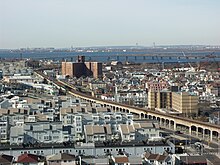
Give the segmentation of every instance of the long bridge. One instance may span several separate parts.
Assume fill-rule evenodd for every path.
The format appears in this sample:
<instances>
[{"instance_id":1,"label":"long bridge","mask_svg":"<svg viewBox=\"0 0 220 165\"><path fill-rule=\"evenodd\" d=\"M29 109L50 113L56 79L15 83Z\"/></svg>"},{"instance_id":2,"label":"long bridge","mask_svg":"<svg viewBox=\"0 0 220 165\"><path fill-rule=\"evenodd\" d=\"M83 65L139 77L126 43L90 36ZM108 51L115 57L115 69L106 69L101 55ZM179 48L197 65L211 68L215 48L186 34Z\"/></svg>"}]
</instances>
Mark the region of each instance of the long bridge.
<instances>
[{"instance_id":1,"label":"long bridge","mask_svg":"<svg viewBox=\"0 0 220 165\"><path fill-rule=\"evenodd\" d=\"M74 61L76 60L78 55L82 55L86 56L86 61L91 61L99 59L99 61L115 61L113 60L122 61L145 62L149 63L162 62L168 63L177 62L215 62L220 61L220 52L218 51L214 52L210 51L194 51L186 52L186 55L184 52L178 51L174 51L168 52L170 51L148 52L126 52L120 51L122 52L66 52L64 55L63 52L55 52L54 54L50 54L41 56L35 56L31 58L36 59L44 59L61 60Z\"/></svg>"},{"instance_id":2,"label":"long bridge","mask_svg":"<svg viewBox=\"0 0 220 165\"><path fill-rule=\"evenodd\" d=\"M177 130L184 131L188 134L190 135L199 137L200 139L204 139L210 141L214 141L212 140L219 141L220 139L220 126L218 125L208 123L196 120L191 119L186 117L182 117L156 111L148 109L140 108L111 101L104 100L87 95L77 91L72 85L68 83L63 81L59 81L55 79L52 79L48 77L41 72L39 71L35 71L36 74L41 77L45 79L50 83L54 85L58 88L64 89L70 94L85 101L92 103L97 103L113 112L117 112L130 113L138 115L140 119L152 119L158 121L160 127L165 127L176 131Z\"/></svg>"}]
</instances>

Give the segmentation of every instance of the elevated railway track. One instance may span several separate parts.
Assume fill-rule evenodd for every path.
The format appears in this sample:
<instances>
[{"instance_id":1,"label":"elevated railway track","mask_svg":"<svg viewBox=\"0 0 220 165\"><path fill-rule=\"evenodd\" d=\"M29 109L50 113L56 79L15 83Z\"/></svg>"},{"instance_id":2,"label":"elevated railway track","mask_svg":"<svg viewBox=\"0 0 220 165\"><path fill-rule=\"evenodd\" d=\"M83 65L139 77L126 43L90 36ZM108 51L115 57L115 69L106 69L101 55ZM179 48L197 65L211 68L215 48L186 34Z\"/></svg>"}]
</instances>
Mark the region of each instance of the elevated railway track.
<instances>
[{"instance_id":1,"label":"elevated railway track","mask_svg":"<svg viewBox=\"0 0 220 165\"><path fill-rule=\"evenodd\" d=\"M218 141L220 137L220 126L218 125L208 123L199 121L184 117L177 116L148 109L140 108L115 102L104 100L87 95L80 92L75 89L72 85L68 83L63 81L59 81L55 79L52 79L43 74L41 71L36 71L36 75L37 74L51 83L57 87L67 91L70 94L76 97L91 103L97 103L104 107L108 107L111 111L116 112L132 113L137 115L141 118L157 120L159 124L163 127L167 127L167 128L175 130L182 129L187 130L188 135L193 135L210 141L214 141L212 140Z\"/></svg>"}]
</instances>

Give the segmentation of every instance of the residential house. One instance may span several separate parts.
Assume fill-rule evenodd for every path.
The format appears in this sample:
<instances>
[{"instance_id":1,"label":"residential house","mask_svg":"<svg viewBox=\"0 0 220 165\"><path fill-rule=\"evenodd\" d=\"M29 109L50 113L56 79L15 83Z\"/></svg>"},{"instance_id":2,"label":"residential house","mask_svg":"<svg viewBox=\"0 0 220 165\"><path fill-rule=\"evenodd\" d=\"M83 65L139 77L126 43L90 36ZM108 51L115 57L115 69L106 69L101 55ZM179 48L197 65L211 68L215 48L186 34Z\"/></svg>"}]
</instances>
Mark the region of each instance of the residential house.
<instances>
[{"instance_id":1,"label":"residential house","mask_svg":"<svg viewBox=\"0 0 220 165\"><path fill-rule=\"evenodd\" d=\"M135 140L135 129L133 125L121 124L119 126L119 133L120 131L122 141L130 141Z\"/></svg>"},{"instance_id":2,"label":"residential house","mask_svg":"<svg viewBox=\"0 0 220 165\"><path fill-rule=\"evenodd\" d=\"M143 121L136 121L138 122L134 122L134 124L133 124L135 128L136 132L135 133L135 140L139 141L153 138L158 137L159 137L159 127L158 123L149 122Z\"/></svg>"},{"instance_id":3,"label":"residential house","mask_svg":"<svg viewBox=\"0 0 220 165\"><path fill-rule=\"evenodd\" d=\"M15 165L44 165L45 163L45 158L43 156L33 155L35 154L30 154L24 153L26 154L23 154L19 156L18 157L17 161L16 161Z\"/></svg>"},{"instance_id":4,"label":"residential house","mask_svg":"<svg viewBox=\"0 0 220 165\"><path fill-rule=\"evenodd\" d=\"M16 125L11 127L10 130L10 144L22 144L24 141L24 123L22 122L17 122Z\"/></svg>"},{"instance_id":5,"label":"residential house","mask_svg":"<svg viewBox=\"0 0 220 165\"><path fill-rule=\"evenodd\" d=\"M98 125L85 125L84 127L85 139L87 143L90 142L95 142L102 141L111 140L111 133L112 135L111 126L109 125L102 125L104 126Z\"/></svg>"},{"instance_id":6,"label":"residential house","mask_svg":"<svg viewBox=\"0 0 220 165\"><path fill-rule=\"evenodd\" d=\"M62 111L62 114L60 118L63 120L61 120L63 124L66 127L70 127L70 125L72 129L75 137L74 138L75 140L79 139L78 140L82 138L83 132L83 124L82 122L83 118L80 114L74 113L63 113ZM74 111L74 109L71 110Z\"/></svg>"},{"instance_id":7,"label":"residential house","mask_svg":"<svg viewBox=\"0 0 220 165\"><path fill-rule=\"evenodd\" d=\"M109 159L105 157L95 157L97 158L91 157L92 158L85 157L87 158L82 158L81 163L81 165L109 165Z\"/></svg>"},{"instance_id":8,"label":"residential house","mask_svg":"<svg viewBox=\"0 0 220 165\"><path fill-rule=\"evenodd\" d=\"M47 165L76 165L77 161L76 162L76 157L73 155L66 153L60 153L50 156L47 157Z\"/></svg>"},{"instance_id":9,"label":"residential house","mask_svg":"<svg viewBox=\"0 0 220 165\"><path fill-rule=\"evenodd\" d=\"M6 142L8 140L9 136L9 126L7 121L1 121L0 119L0 142L3 143L1 142Z\"/></svg>"},{"instance_id":10,"label":"residential house","mask_svg":"<svg viewBox=\"0 0 220 165\"><path fill-rule=\"evenodd\" d=\"M136 157L138 156L134 157L136 156L130 156L128 157L129 161L129 165L143 165L143 159L140 157Z\"/></svg>"},{"instance_id":11,"label":"residential house","mask_svg":"<svg viewBox=\"0 0 220 165\"><path fill-rule=\"evenodd\" d=\"M62 123L60 122L47 122L42 121L44 122L40 122L32 123L34 122L29 123L25 123L24 128L25 133L24 138L26 139L24 139L26 143L33 143L37 142L46 143L56 143L70 140L67 138L63 138L63 132Z\"/></svg>"},{"instance_id":12,"label":"residential house","mask_svg":"<svg viewBox=\"0 0 220 165\"><path fill-rule=\"evenodd\" d=\"M146 151L144 155L144 164L149 165L174 165L175 163L173 161L171 156L167 154L166 153L162 155L158 154L152 154L151 152L147 151Z\"/></svg>"},{"instance_id":13,"label":"residential house","mask_svg":"<svg viewBox=\"0 0 220 165\"><path fill-rule=\"evenodd\" d=\"M130 165L129 160L129 158L125 155L114 155L116 156L111 156L111 162L110 160L111 163L109 164L116 165Z\"/></svg>"},{"instance_id":14,"label":"residential house","mask_svg":"<svg viewBox=\"0 0 220 165\"><path fill-rule=\"evenodd\" d=\"M33 144L37 142L46 143L59 143L65 141L69 141L69 140L68 136L67 138L63 137L63 133L65 133L63 130L61 122L52 122L46 121L41 122L40 121L36 122L29 122L23 123L21 122L17 122L16 126L12 126L10 130L10 144L20 144L24 142L27 143L31 143Z\"/></svg>"},{"instance_id":15,"label":"residential house","mask_svg":"<svg viewBox=\"0 0 220 165\"><path fill-rule=\"evenodd\" d=\"M0 157L0 165L12 165L13 163L14 157L10 155L1 154Z\"/></svg>"}]
</instances>

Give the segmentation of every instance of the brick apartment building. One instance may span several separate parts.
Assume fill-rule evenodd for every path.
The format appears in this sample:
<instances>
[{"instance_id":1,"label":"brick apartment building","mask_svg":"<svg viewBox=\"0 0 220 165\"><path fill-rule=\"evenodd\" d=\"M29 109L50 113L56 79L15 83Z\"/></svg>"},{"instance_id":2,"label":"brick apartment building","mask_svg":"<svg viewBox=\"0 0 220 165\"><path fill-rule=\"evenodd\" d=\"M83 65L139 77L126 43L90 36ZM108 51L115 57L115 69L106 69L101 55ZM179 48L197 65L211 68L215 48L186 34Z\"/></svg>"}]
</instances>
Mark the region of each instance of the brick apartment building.
<instances>
[{"instance_id":1,"label":"brick apartment building","mask_svg":"<svg viewBox=\"0 0 220 165\"><path fill-rule=\"evenodd\" d=\"M98 62L85 62L85 56L78 56L78 58L77 62L62 62L62 75L64 75L72 77L76 77L78 78L82 76L87 76L95 78L101 78L102 76L102 63Z\"/></svg>"}]
</instances>

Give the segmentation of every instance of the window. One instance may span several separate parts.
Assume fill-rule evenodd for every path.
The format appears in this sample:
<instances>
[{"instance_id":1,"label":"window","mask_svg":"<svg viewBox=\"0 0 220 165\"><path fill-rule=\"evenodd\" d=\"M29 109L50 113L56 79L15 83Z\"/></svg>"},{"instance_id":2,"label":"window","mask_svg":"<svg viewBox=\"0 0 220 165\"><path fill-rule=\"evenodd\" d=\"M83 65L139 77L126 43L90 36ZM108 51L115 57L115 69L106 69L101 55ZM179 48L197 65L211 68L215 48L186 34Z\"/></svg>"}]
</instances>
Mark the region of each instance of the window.
<instances>
[{"instance_id":1,"label":"window","mask_svg":"<svg viewBox=\"0 0 220 165\"><path fill-rule=\"evenodd\" d=\"M49 136L44 136L44 140L49 140Z\"/></svg>"}]
</instances>

